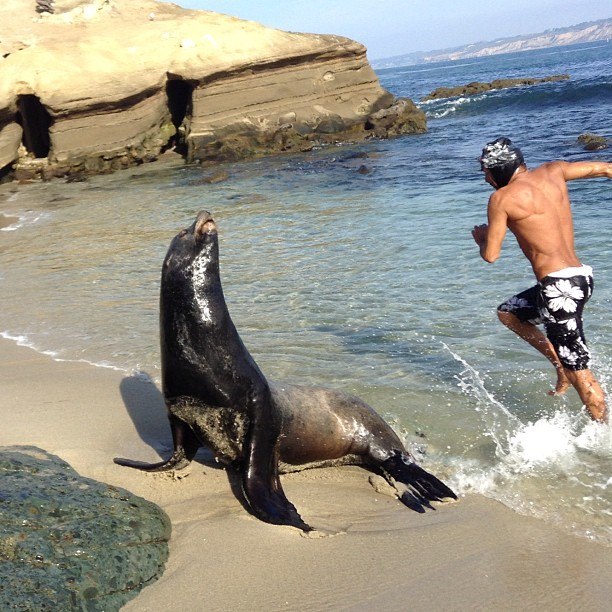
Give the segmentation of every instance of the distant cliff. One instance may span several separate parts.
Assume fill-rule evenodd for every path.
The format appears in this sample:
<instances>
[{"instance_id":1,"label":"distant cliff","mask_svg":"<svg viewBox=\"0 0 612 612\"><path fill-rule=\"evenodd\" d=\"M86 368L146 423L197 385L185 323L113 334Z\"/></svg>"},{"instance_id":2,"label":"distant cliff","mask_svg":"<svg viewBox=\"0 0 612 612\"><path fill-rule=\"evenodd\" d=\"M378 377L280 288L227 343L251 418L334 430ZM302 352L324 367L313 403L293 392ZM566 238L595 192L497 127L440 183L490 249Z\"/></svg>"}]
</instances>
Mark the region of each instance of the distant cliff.
<instances>
[{"instance_id":1,"label":"distant cliff","mask_svg":"<svg viewBox=\"0 0 612 612\"><path fill-rule=\"evenodd\" d=\"M489 56L498 54L525 51L529 50L605 40L612 40L612 18L591 22L587 22L565 28L552 29L538 34L533 34L476 43L463 46L426 52L413 53L372 61L372 67L377 68L388 68L425 62L456 60L477 57Z\"/></svg>"}]
</instances>

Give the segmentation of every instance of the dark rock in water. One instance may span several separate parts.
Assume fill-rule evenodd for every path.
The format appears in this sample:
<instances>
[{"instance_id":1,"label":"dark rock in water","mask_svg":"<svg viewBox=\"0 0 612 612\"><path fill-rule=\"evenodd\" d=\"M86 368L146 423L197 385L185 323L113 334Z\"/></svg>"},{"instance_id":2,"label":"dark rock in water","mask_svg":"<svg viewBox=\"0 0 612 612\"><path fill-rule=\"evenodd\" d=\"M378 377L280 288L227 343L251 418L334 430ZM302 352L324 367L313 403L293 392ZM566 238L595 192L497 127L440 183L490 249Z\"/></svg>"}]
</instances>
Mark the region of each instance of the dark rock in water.
<instances>
[{"instance_id":1,"label":"dark rock in water","mask_svg":"<svg viewBox=\"0 0 612 612\"><path fill-rule=\"evenodd\" d=\"M608 148L609 144L609 140L602 136L591 133L586 133L578 136L578 142L582 144L584 149L588 151L593 151L600 150Z\"/></svg>"},{"instance_id":2,"label":"dark rock in water","mask_svg":"<svg viewBox=\"0 0 612 612\"><path fill-rule=\"evenodd\" d=\"M542 78L497 79L489 83L481 82L473 82L465 85L454 87L440 87L433 91L428 95L421 98L421 101L427 101L437 99L474 95L488 91L520 86L530 86L548 82L566 80L570 78L566 73L561 75L555 75Z\"/></svg>"},{"instance_id":3,"label":"dark rock in water","mask_svg":"<svg viewBox=\"0 0 612 612\"><path fill-rule=\"evenodd\" d=\"M54 13L53 0L36 0L36 12L41 13L46 12L52 14Z\"/></svg>"},{"instance_id":4,"label":"dark rock in water","mask_svg":"<svg viewBox=\"0 0 612 612\"><path fill-rule=\"evenodd\" d=\"M208 184L215 184L229 180L230 176L227 171L221 171L199 177L190 182L191 185Z\"/></svg>"},{"instance_id":5,"label":"dark rock in water","mask_svg":"<svg viewBox=\"0 0 612 612\"><path fill-rule=\"evenodd\" d=\"M124 490L80 476L63 460L35 447L0 447L0 610L60 610L117 611L144 587L153 582L162 574L167 557L171 526L167 515L157 506Z\"/></svg>"},{"instance_id":6,"label":"dark rock in water","mask_svg":"<svg viewBox=\"0 0 612 612\"><path fill-rule=\"evenodd\" d=\"M381 138L387 138L404 134L417 134L426 132L427 128L425 115L423 111L417 108L415 104L409 98L400 98L387 108L384 108L371 115L366 122L366 129L371 130L374 136Z\"/></svg>"}]
</instances>

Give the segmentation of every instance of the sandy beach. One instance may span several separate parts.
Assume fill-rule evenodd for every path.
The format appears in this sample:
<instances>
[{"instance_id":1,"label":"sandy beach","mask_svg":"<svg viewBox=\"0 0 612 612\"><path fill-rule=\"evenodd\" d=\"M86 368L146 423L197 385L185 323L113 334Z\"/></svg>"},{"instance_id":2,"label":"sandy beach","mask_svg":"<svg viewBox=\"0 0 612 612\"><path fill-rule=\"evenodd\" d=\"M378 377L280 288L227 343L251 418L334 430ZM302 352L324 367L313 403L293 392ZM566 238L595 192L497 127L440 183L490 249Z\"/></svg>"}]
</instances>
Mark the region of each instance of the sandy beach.
<instances>
[{"instance_id":1,"label":"sandy beach","mask_svg":"<svg viewBox=\"0 0 612 612\"><path fill-rule=\"evenodd\" d=\"M612 549L565 533L538 520L518 515L497 502L472 494L421 515L407 510L401 503L377 491L369 484L370 472L355 467L308 471L282 477L285 490L306 521L320 530L314 537L305 537L296 529L267 525L250 516L232 490L238 490L234 475L210 462L196 462L177 478L151 475L113 465L114 455L150 460L169 449L170 439L162 397L157 387L144 377L127 377L116 371L73 362L56 362L49 357L2 339L0 343L0 374L2 427L0 445L35 445L68 461L81 475L123 487L160 505L169 514L173 526L169 560L164 575L125 606L125 610L351 610L381 609L390 610L608 610L612 592L609 570L612 565Z\"/></svg>"}]
</instances>

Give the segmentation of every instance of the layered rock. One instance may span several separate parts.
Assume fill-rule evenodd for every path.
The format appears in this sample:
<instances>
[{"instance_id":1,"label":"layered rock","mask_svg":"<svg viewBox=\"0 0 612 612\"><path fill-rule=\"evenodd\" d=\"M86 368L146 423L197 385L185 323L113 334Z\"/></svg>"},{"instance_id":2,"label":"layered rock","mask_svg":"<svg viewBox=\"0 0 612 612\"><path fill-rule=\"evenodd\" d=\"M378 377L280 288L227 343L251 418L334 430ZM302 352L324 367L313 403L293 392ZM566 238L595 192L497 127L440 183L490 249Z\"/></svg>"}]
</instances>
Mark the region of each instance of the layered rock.
<instances>
[{"instance_id":1,"label":"layered rock","mask_svg":"<svg viewBox=\"0 0 612 612\"><path fill-rule=\"evenodd\" d=\"M206 11L192 11L152 0L58 0L45 4L54 13L38 12L35 0L2 0L0 20L0 170L56 176L78 171L101 172L153 159L166 148L174 146L190 160L225 160L270 152L307 149L319 143L426 131L425 116L410 100L397 100L382 88L367 59L365 46L339 36L291 33L264 27L257 23Z\"/></svg>"}]
</instances>

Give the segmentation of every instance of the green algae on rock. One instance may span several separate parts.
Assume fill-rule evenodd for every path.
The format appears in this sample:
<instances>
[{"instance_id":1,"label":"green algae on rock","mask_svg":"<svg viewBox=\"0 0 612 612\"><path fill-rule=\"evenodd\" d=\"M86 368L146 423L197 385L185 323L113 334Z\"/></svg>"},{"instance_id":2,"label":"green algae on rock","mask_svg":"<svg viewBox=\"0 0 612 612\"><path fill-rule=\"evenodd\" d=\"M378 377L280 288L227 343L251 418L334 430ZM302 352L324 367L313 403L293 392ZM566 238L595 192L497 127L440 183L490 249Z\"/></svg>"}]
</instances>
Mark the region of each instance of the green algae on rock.
<instances>
[{"instance_id":1,"label":"green algae on rock","mask_svg":"<svg viewBox=\"0 0 612 612\"><path fill-rule=\"evenodd\" d=\"M582 145L585 150L590 151L595 151L602 150L608 148L610 140L603 136L591 133L584 133L578 137L577 141Z\"/></svg>"},{"instance_id":2,"label":"green algae on rock","mask_svg":"<svg viewBox=\"0 0 612 612\"><path fill-rule=\"evenodd\" d=\"M118 610L144 587L153 582L162 574L168 555L168 542L172 528L168 517L159 507L124 490L80 476L63 460L34 446L0 447L0 476L2 483L0 494L0 610Z\"/></svg>"}]
</instances>

